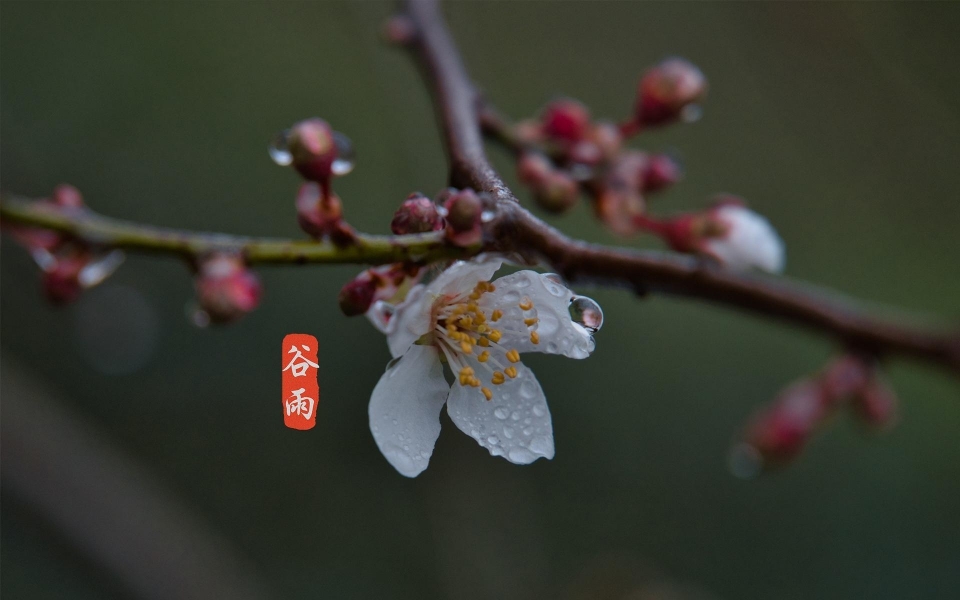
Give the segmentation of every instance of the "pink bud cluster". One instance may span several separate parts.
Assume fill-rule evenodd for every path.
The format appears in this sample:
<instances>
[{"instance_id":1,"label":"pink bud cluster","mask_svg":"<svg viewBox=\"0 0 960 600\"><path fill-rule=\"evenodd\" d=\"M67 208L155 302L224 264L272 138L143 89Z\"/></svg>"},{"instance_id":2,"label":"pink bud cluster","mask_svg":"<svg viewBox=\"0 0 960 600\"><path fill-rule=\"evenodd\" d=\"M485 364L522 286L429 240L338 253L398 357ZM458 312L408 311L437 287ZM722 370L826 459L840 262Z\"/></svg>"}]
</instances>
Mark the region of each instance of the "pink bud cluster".
<instances>
[{"instance_id":1,"label":"pink bud cluster","mask_svg":"<svg viewBox=\"0 0 960 600\"><path fill-rule=\"evenodd\" d=\"M536 119L520 122L504 138L514 140L516 150L518 179L531 190L538 205L551 212L560 213L573 208L582 194L589 195L596 215L613 233L626 236L645 231L662 237L674 250L702 255L731 268L758 268L770 271L781 271L783 260L782 243L766 220L745 208L742 201L725 198L707 210L679 215L668 219L654 217L648 213L648 198L680 181L682 177L682 167L672 155L624 148L625 140L647 129L695 118L708 89L706 79L697 67L682 58L668 58L650 69L641 77L631 116L620 124L593 119L588 108L576 100L558 99L547 105ZM735 203L741 208L728 208Z\"/></svg>"},{"instance_id":2,"label":"pink bud cluster","mask_svg":"<svg viewBox=\"0 0 960 600\"><path fill-rule=\"evenodd\" d=\"M280 134L270 152L278 164L292 166L306 181L297 192L296 205L298 223L305 232L316 239L328 239L338 246L348 246L356 241L355 231L343 220L343 209L341 200L332 190L332 181L334 177L348 173L353 167L352 146L346 137L332 129L326 121L318 118L312 118L294 124L291 128Z\"/></svg>"},{"instance_id":3,"label":"pink bud cluster","mask_svg":"<svg viewBox=\"0 0 960 600\"><path fill-rule=\"evenodd\" d=\"M58 305L70 303L78 299L83 291L102 282L116 269L125 257L120 250L106 251L54 231L17 225L9 225L5 223L5 227L20 244L26 247L42 270L41 283L44 293L51 302ZM49 198L38 200L37 205L53 212L76 213L87 210L81 194L74 186L62 184L56 187Z\"/></svg>"},{"instance_id":4,"label":"pink bud cluster","mask_svg":"<svg viewBox=\"0 0 960 600\"><path fill-rule=\"evenodd\" d=\"M847 354L835 360L819 373L795 382L782 391L773 402L756 413L746 427L738 452L745 453L758 463L759 467L768 468L784 464L798 456L810 440L841 407L849 407L855 415L872 428L885 429L892 427L897 419L897 401L893 392L884 381L875 362L862 356Z\"/></svg>"}]
</instances>

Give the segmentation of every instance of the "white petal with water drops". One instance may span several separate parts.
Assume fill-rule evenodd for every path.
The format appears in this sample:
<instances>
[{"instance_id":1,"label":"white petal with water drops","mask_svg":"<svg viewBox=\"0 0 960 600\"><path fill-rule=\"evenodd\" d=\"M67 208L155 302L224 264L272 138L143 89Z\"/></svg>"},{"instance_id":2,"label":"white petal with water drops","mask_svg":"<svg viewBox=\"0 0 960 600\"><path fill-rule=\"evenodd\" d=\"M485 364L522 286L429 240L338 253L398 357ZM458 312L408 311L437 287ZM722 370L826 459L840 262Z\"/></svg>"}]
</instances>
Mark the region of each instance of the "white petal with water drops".
<instances>
[{"instance_id":1,"label":"white petal with water drops","mask_svg":"<svg viewBox=\"0 0 960 600\"><path fill-rule=\"evenodd\" d=\"M440 431L439 413L449 392L449 385L444 378L437 349L427 346L413 346L399 359L391 363L373 391L368 409L371 431L378 447L384 456L403 476L414 477L426 469Z\"/></svg>"},{"instance_id":2,"label":"white petal with water drops","mask_svg":"<svg viewBox=\"0 0 960 600\"><path fill-rule=\"evenodd\" d=\"M494 456L501 456L516 464L528 464L542 457L552 459L554 455L554 443L551 417L544 393L531 370L519 363L515 365L519 374L513 379L507 378L502 385L489 385L494 397L488 402L478 389L470 386L453 385L447 403L447 411L454 423L465 433L474 439ZM478 374L484 371L474 358L468 357L467 362ZM502 353L498 359L503 363L507 362Z\"/></svg>"}]
</instances>

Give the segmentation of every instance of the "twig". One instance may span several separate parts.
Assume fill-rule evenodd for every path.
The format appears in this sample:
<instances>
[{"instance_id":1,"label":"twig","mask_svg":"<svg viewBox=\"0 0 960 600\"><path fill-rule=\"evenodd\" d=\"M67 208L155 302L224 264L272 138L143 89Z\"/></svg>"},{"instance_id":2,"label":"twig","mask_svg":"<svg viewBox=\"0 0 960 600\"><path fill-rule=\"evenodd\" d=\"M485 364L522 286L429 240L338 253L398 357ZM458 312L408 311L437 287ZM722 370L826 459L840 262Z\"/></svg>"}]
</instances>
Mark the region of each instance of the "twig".
<instances>
[{"instance_id":1,"label":"twig","mask_svg":"<svg viewBox=\"0 0 960 600\"><path fill-rule=\"evenodd\" d=\"M549 226L519 206L514 196L489 164L484 151L478 112L482 102L466 71L435 0L407 0L403 9L415 26L416 36L411 46L421 63L441 122L449 159L451 185L472 187L489 193L497 199L496 216L487 226L486 238L494 249L519 253L533 260L545 262L570 281L603 285L620 285L642 293L655 292L707 300L816 329L833 336L851 348L881 357L897 354L934 363L960 374L960 331L944 334L904 325L870 315L850 301L840 301L830 292L764 277L741 275L713 268L694 259L607 248L572 240Z\"/></svg>"}]
</instances>

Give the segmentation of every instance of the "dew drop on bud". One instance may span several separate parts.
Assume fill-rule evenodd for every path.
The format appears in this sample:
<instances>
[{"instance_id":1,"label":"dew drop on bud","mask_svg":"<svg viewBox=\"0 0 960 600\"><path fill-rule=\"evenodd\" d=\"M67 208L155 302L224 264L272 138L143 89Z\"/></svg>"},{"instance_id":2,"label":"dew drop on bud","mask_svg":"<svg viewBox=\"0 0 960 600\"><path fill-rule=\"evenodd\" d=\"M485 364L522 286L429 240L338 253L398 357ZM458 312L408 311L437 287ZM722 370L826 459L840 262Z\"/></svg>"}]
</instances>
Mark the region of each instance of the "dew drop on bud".
<instances>
[{"instance_id":1,"label":"dew drop on bud","mask_svg":"<svg viewBox=\"0 0 960 600\"><path fill-rule=\"evenodd\" d=\"M342 176L348 174L354 169L355 163L355 153L352 141L345 135L339 132L333 132L333 135L337 151L337 155L331 166L331 173L336 176Z\"/></svg>"},{"instance_id":2,"label":"dew drop on bud","mask_svg":"<svg viewBox=\"0 0 960 600\"><path fill-rule=\"evenodd\" d=\"M739 443L732 448L728 456L728 468L731 474L740 479L754 479L763 471L763 459L759 451L751 445L746 443Z\"/></svg>"},{"instance_id":3,"label":"dew drop on bud","mask_svg":"<svg viewBox=\"0 0 960 600\"><path fill-rule=\"evenodd\" d=\"M293 158L289 148L289 139L290 129L285 129L276 135L269 146L268 151L271 158L278 166L289 166L292 162Z\"/></svg>"},{"instance_id":4,"label":"dew drop on bud","mask_svg":"<svg viewBox=\"0 0 960 600\"><path fill-rule=\"evenodd\" d=\"M576 296L571 299L569 307L569 312L572 320L585 328L591 333L595 333L602 327L603 321L603 314L599 304L589 297L581 296Z\"/></svg>"},{"instance_id":5,"label":"dew drop on bud","mask_svg":"<svg viewBox=\"0 0 960 600\"><path fill-rule=\"evenodd\" d=\"M490 222L494 219L495 215L494 211L486 210L481 212L481 220L484 224Z\"/></svg>"}]
</instances>

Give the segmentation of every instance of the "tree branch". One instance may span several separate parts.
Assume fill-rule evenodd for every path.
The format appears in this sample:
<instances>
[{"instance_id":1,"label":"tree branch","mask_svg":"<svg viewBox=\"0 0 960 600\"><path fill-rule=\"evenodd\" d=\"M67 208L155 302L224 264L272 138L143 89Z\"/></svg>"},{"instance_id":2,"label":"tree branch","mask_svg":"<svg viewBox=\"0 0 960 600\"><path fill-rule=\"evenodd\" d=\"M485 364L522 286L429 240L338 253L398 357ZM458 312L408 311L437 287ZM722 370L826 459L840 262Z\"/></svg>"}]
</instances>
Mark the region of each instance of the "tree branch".
<instances>
[{"instance_id":1,"label":"tree branch","mask_svg":"<svg viewBox=\"0 0 960 600\"><path fill-rule=\"evenodd\" d=\"M4 194L0 198L0 217L5 221L57 231L90 244L138 251L179 254L187 258L194 258L215 251L241 253L249 263L385 264L406 261L427 263L445 259L466 258L479 252L479 247L461 248L446 243L442 232L397 236L356 235L356 244L340 247L326 241L277 239L189 231L149 226L105 217L89 210L58 211L26 199Z\"/></svg>"},{"instance_id":2,"label":"tree branch","mask_svg":"<svg viewBox=\"0 0 960 600\"><path fill-rule=\"evenodd\" d=\"M896 355L927 361L960 373L960 331L945 334L904 325L869 315L862 308L827 291L764 277L742 275L720 270L695 259L607 248L569 239L519 206L515 197L492 168L484 152L479 114L482 100L469 77L435 0L406 0L403 10L415 27L415 37L411 45L424 70L426 81L432 92L442 128L450 165L450 185L471 188L491 194L496 200L496 216L486 227L485 238L488 249L519 253L531 260L546 262L571 282L624 286L641 293L655 292L710 301L808 327L832 336L851 349L879 356Z\"/></svg>"}]
</instances>

